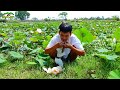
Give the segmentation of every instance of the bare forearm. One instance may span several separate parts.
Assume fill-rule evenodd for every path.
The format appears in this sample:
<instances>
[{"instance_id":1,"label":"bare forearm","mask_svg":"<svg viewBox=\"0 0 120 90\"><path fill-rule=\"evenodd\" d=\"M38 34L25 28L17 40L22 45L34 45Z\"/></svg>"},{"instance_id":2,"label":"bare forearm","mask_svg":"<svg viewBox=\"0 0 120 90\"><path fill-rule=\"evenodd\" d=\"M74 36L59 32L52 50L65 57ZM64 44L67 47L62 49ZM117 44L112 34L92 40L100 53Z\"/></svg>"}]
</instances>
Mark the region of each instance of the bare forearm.
<instances>
[{"instance_id":1,"label":"bare forearm","mask_svg":"<svg viewBox=\"0 0 120 90\"><path fill-rule=\"evenodd\" d=\"M46 54L49 54L56 51L57 46L55 44L54 46L50 48L46 48L45 51Z\"/></svg>"},{"instance_id":2,"label":"bare forearm","mask_svg":"<svg viewBox=\"0 0 120 90\"><path fill-rule=\"evenodd\" d=\"M78 55L80 55L84 56L85 55L85 51L83 50L78 49L72 46L69 48Z\"/></svg>"}]
</instances>

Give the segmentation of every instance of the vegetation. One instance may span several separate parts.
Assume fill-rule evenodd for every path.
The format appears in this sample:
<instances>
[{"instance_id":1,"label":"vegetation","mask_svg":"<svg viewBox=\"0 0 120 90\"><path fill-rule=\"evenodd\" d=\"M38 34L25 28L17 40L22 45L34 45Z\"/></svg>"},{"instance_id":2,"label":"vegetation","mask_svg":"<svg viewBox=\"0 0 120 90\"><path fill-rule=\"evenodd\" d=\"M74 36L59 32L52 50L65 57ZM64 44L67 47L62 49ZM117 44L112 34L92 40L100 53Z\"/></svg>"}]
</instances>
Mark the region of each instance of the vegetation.
<instances>
[{"instance_id":1,"label":"vegetation","mask_svg":"<svg viewBox=\"0 0 120 90\"><path fill-rule=\"evenodd\" d=\"M120 78L120 63L120 36L119 38L120 32L120 25L119 21L109 20L83 20L79 21L67 21L73 25L73 32L81 41L84 47L86 52L85 56L78 57L74 62L70 63L65 63L64 70L61 74L57 75L50 75L43 71L41 67L45 66L48 67L52 67L53 65L53 61L48 55L44 53L44 50L47 45L52 37L58 32L58 27L61 22L62 21L48 21L26 22L22 22L16 21L18 22L12 22L0 23L0 74L0 78L18 78L22 79L25 78L30 79L34 78L47 79L53 78L68 79L70 78L75 79L97 79L95 78L101 79L116 78ZM37 29L41 30L41 32L38 32Z\"/></svg>"}]
</instances>

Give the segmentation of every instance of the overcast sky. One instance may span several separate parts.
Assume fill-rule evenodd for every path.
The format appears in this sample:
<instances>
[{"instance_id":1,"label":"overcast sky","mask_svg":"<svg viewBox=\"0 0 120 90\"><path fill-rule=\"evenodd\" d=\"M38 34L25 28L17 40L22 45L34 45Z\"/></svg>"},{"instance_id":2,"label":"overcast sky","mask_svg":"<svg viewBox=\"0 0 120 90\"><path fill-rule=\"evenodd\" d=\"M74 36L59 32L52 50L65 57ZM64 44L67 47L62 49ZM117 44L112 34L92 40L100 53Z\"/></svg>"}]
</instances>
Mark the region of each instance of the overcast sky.
<instances>
[{"instance_id":1,"label":"overcast sky","mask_svg":"<svg viewBox=\"0 0 120 90\"><path fill-rule=\"evenodd\" d=\"M67 12L68 13L67 17L68 19L72 19L82 17L89 17L87 18L91 17L95 17L99 16L100 17L104 16L106 19L106 17L110 17L116 15L118 15L120 18L120 11L65 11L63 12ZM34 18L32 17L37 17L39 19L43 19L48 17L52 18L53 17L58 18L58 14L62 12L64 11L27 11L30 13L30 18L28 19ZM0 11L3 12L13 12L13 13L16 11Z\"/></svg>"}]
</instances>

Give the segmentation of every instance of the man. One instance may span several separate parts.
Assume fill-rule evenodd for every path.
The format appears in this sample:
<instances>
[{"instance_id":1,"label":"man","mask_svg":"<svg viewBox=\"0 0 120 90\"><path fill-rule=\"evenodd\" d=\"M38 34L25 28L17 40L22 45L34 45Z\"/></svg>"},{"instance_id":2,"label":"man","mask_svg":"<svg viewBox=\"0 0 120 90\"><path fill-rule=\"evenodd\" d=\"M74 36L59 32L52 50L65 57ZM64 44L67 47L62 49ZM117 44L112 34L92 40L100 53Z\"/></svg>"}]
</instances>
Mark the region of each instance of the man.
<instances>
[{"instance_id":1,"label":"man","mask_svg":"<svg viewBox=\"0 0 120 90\"><path fill-rule=\"evenodd\" d=\"M65 53L63 57L60 59L63 61L70 61L70 62L74 61L77 57L78 55L81 56L85 55L85 52L83 47L79 39L73 34L72 33L72 26L67 23L62 23L59 27L59 33L56 34L51 40L47 46L45 50L45 53L50 55L51 58L56 59L54 58L58 56L56 56L57 54L57 50L55 49L59 48L63 48L63 50Z\"/></svg>"}]
</instances>

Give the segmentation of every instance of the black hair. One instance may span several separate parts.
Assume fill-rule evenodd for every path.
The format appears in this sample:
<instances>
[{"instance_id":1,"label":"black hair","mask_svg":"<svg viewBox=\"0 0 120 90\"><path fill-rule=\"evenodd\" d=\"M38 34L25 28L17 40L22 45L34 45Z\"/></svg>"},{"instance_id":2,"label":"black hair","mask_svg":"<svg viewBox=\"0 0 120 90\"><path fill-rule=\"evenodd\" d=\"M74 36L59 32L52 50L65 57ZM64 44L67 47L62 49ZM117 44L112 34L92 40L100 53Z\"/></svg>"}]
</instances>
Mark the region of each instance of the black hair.
<instances>
[{"instance_id":1,"label":"black hair","mask_svg":"<svg viewBox=\"0 0 120 90\"><path fill-rule=\"evenodd\" d=\"M65 22L62 22L59 27L60 31L65 32L63 33L70 32L71 34L72 29L72 25L69 24Z\"/></svg>"}]
</instances>

